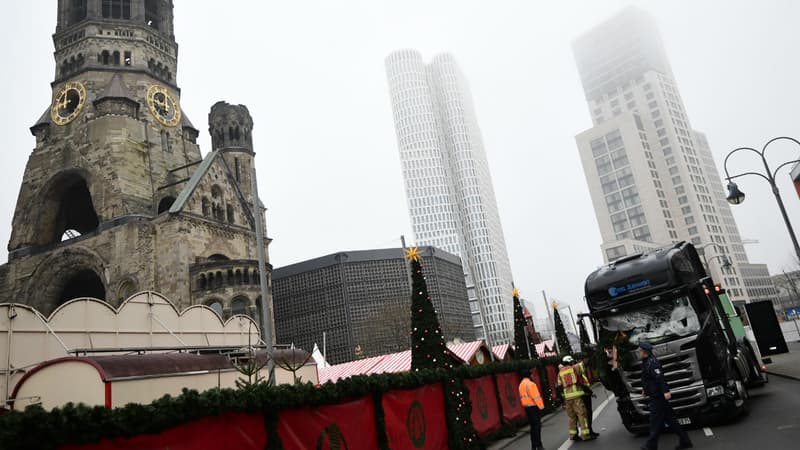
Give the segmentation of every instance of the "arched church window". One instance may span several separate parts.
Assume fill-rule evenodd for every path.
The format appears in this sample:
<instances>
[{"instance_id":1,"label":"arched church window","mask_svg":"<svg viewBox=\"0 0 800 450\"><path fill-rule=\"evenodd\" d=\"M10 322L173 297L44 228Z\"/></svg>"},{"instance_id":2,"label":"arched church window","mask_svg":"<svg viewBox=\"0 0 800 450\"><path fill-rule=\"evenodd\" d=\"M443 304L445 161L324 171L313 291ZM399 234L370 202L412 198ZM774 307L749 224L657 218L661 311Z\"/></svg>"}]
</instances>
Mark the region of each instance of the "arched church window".
<instances>
[{"instance_id":1,"label":"arched church window","mask_svg":"<svg viewBox=\"0 0 800 450\"><path fill-rule=\"evenodd\" d=\"M202 213L205 217L210 215L210 203L207 197L203 197L202 200Z\"/></svg>"},{"instance_id":2,"label":"arched church window","mask_svg":"<svg viewBox=\"0 0 800 450\"><path fill-rule=\"evenodd\" d=\"M218 185L213 185L211 190L212 212L213 216L216 220L225 221L225 210L223 206L223 193L221 189Z\"/></svg>"},{"instance_id":3,"label":"arched church window","mask_svg":"<svg viewBox=\"0 0 800 450\"><path fill-rule=\"evenodd\" d=\"M102 14L103 18L120 19L131 19L131 0L102 0Z\"/></svg>"},{"instance_id":4,"label":"arched church window","mask_svg":"<svg viewBox=\"0 0 800 450\"><path fill-rule=\"evenodd\" d=\"M105 287L101 279L93 270L87 269L79 271L69 278L60 292L58 304L62 304L72 299L84 297L90 297L105 300Z\"/></svg>"},{"instance_id":5,"label":"arched church window","mask_svg":"<svg viewBox=\"0 0 800 450\"><path fill-rule=\"evenodd\" d=\"M161 130L161 141L162 151L166 153L171 153L172 149L169 133L164 130Z\"/></svg>"},{"instance_id":6,"label":"arched church window","mask_svg":"<svg viewBox=\"0 0 800 450\"><path fill-rule=\"evenodd\" d=\"M233 206L229 204L228 206L227 204L227 221L232 224L236 223L235 222L235 217L234 210Z\"/></svg>"},{"instance_id":7,"label":"arched church window","mask_svg":"<svg viewBox=\"0 0 800 450\"><path fill-rule=\"evenodd\" d=\"M213 310L222 318L223 318L223 306L221 301L214 299L206 302L206 306L207 306Z\"/></svg>"},{"instance_id":8,"label":"arched church window","mask_svg":"<svg viewBox=\"0 0 800 450\"><path fill-rule=\"evenodd\" d=\"M247 315L247 308L249 304L249 299L242 297L237 297L232 301L231 306L231 315Z\"/></svg>"},{"instance_id":9,"label":"arched church window","mask_svg":"<svg viewBox=\"0 0 800 450\"><path fill-rule=\"evenodd\" d=\"M169 196L167 196L163 198L159 201L157 212L159 214L166 212L170 209L172 205L175 201L175 197Z\"/></svg>"},{"instance_id":10,"label":"arched church window","mask_svg":"<svg viewBox=\"0 0 800 450\"><path fill-rule=\"evenodd\" d=\"M101 54L100 60L103 65L108 65L110 62L110 52L106 50L103 50Z\"/></svg>"},{"instance_id":11,"label":"arched church window","mask_svg":"<svg viewBox=\"0 0 800 450\"><path fill-rule=\"evenodd\" d=\"M99 220L93 205L92 197L85 180L79 175L75 173L68 174L59 176L51 182L45 198L41 213L41 222L43 226L41 236L45 243L54 243L82 235L96 230L99 224Z\"/></svg>"},{"instance_id":12,"label":"arched church window","mask_svg":"<svg viewBox=\"0 0 800 450\"><path fill-rule=\"evenodd\" d=\"M113 64L117 66L119 66L121 61L120 52L118 51L114 51L113 54Z\"/></svg>"},{"instance_id":13,"label":"arched church window","mask_svg":"<svg viewBox=\"0 0 800 450\"><path fill-rule=\"evenodd\" d=\"M237 125L234 130L234 139L238 142L240 139L240 129Z\"/></svg>"},{"instance_id":14,"label":"arched church window","mask_svg":"<svg viewBox=\"0 0 800 450\"><path fill-rule=\"evenodd\" d=\"M145 0L145 20L147 25L155 29L159 29L160 15L159 4L159 0Z\"/></svg>"},{"instance_id":15,"label":"arched church window","mask_svg":"<svg viewBox=\"0 0 800 450\"><path fill-rule=\"evenodd\" d=\"M197 286L198 290L206 290L207 282L205 275L206 274L201 274L198 279L197 282Z\"/></svg>"},{"instance_id":16,"label":"arched church window","mask_svg":"<svg viewBox=\"0 0 800 450\"><path fill-rule=\"evenodd\" d=\"M87 0L71 0L70 10L69 25L75 24L81 21L87 17Z\"/></svg>"}]
</instances>

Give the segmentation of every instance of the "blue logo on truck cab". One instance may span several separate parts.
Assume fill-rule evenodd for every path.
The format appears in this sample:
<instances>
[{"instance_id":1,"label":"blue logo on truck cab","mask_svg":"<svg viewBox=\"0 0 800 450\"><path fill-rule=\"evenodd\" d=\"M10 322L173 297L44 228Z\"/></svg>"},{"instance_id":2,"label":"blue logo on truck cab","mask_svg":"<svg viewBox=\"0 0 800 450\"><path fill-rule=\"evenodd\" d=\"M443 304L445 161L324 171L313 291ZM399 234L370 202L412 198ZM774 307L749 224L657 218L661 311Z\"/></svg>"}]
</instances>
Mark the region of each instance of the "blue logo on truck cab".
<instances>
[{"instance_id":1,"label":"blue logo on truck cab","mask_svg":"<svg viewBox=\"0 0 800 450\"><path fill-rule=\"evenodd\" d=\"M612 298L630 292L647 287L651 285L651 280L643 280L617 287L612 286L608 290L609 294Z\"/></svg>"}]
</instances>

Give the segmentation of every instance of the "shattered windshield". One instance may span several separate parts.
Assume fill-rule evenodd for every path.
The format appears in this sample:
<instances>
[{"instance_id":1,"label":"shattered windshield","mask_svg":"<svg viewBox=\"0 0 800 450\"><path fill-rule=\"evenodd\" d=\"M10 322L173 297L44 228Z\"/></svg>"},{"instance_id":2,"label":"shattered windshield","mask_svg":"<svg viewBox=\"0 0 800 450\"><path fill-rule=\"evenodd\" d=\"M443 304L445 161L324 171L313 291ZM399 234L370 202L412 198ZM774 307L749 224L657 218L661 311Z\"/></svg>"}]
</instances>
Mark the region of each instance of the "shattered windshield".
<instances>
[{"instance_id":1,"label":"shattered windshield","mask_svg":"<svg viewBox=\"0 0 800 450\"><path fill-rule=\"evenodd\" d=\"M603 329L618 335L625 335L631 344L636 345L643 339L652 342L664 341L686 336L696 333L700 330L700 321L688 298L684 296L648 305L640 309L624 312L601 319L600 324Z\"/></svg>"}]
</instances>

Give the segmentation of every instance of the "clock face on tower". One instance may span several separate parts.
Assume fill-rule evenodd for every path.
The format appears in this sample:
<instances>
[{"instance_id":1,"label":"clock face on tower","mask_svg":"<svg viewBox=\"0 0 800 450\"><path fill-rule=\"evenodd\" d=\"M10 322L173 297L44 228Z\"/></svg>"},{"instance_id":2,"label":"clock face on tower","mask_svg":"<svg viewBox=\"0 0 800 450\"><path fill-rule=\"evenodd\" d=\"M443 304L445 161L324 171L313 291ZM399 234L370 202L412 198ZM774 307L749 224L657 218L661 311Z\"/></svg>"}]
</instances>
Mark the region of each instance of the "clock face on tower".
<instances>
[{"instance_id":1,"label":"clock face on tower","mask_svg":"<svg viewBox=\"0 0 800 450\"><path fill-rule=\"evenodd\" d=\"M55 95L51 108L51 117L53 122L57 125L66 125L77 117L81 112L85 104L86 98L86 91L84 85L78 81L73 81L65 84Z\"/></svg>"},{"instance_id":2,"label":"clock face on tower","mask_svg":"<svg viewBox=\"0 0 800 450\"><path fill-rule=\"evenodd\" d=\"M147 95L147 104L152 115L164 126L173 127L179 124L181 116L180 108L178 102L168 91L164 86L157 85L153 85L148 88Z\"/></svg>"}]
</instances>

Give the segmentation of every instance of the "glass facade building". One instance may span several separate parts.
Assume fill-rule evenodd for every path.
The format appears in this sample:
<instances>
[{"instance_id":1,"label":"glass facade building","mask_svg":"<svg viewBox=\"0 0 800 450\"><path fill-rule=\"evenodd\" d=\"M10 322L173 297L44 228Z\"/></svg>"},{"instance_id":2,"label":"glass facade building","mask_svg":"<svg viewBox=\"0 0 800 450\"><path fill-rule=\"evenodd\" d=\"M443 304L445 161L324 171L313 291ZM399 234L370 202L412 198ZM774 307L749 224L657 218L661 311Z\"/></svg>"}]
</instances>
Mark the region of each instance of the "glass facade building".
<instances>
[{"instance_id":1,"label":"glass facade building","mask_svg":"<svg viewBox=\"0 0 800 450\"><path fill-rule=\"evenodd\" d=\"M576 137L586 177L603 241L602 250L606 261L678 241L692 241L707 258L713 278L724 286L735 301L765 300L776 293L761 283L766 265L750 264L734 219L706 136L692 127L654 20L647 14L635 8L628 8L579 38L572 44L593 126ZM761 289L750 289L749 277L758 278ZM721 268L722 255L729 257L733 265Z\"/></svg>"},{"instance_id":2,"label":"glass facade building","mask_svg":"<svg viewBox=\"0 0 800 450\"><path fill-rule=\"evenodd\" d=\"M416 50L402 50L387 56L386 65L408 207L416 244L440 247L462 258L476 335L483 338L482 318L491 344L509 343L512 338L512 276L488 164L467 81L452 56L448 54L436 55L428 65Z\"/></svg>"}]
</instances>

